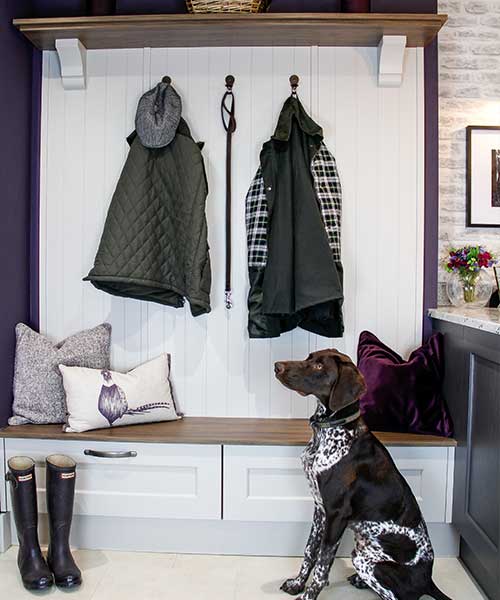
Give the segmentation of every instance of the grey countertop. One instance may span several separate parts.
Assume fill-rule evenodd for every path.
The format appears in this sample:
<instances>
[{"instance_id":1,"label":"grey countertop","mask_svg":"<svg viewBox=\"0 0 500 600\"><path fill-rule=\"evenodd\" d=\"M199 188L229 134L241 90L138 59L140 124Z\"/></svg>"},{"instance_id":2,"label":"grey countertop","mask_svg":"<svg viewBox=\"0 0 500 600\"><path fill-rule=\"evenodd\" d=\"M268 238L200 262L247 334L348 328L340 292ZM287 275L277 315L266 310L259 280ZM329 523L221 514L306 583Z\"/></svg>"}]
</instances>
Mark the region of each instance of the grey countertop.
<instances>
[{"instance_id":1,"label":"grey countertop","mask_svg":"<svg viewBox=\"0 0 500 600\"><path fill-rule=\"evenodd\" d=\"M437 308L429 310L429 316L433 318L454 323L495 334L500 336L500 309L494 308L460 308L449 306L442 306Z\"/></svg>"}]
</instances>

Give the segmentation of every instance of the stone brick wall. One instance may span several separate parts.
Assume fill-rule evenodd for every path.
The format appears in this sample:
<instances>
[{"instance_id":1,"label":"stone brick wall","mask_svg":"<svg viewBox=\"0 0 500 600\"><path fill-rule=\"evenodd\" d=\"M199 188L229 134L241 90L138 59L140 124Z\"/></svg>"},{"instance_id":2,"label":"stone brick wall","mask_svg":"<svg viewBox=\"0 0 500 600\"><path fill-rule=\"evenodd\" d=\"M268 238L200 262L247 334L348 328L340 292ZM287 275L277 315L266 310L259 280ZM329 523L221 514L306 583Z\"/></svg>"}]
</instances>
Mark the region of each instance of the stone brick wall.
<instances>
[{"instance_id":1,"label":"stone brick wall","mask_svg":"<svg viewBox=\"0 0 500 600\"><path fill-rule=\"evenodd\" d=\"M440 35L439 45L440 94L440 255L445 256L448 246L469 243L483 243L500 255L500 229L490 228L465 228L466 181L466 166L465 126L470 125L500 125L500 0L439 0L439 12L449 14L449 21ZM446 273L439 269L439 304L447 303L445 289Z\"/></svg>"}]
</instances>

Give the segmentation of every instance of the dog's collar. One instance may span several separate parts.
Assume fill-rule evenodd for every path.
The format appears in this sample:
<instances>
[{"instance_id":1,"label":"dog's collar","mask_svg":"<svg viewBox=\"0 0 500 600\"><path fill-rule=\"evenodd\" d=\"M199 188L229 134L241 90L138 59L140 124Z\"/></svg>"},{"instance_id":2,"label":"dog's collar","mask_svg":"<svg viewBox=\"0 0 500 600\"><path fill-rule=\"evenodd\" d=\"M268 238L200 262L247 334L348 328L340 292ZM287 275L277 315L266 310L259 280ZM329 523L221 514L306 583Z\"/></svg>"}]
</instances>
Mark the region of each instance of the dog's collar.
<instances>
[{"instance_id":1,"label":"dog's collar","mask_svg":"<svg viewBox=\"0 0 500 600\"><path fill-rule=\"evenodd\" d=\"M355 407L355 412L340 417L339 414L346 411L343 409L331 415L325 415L321 417L314 416L310 418L310 422L313 426L324 429L325 428L330 428L343 426L357 420L361 415L359 407L359 403L356 402L351 408Z\"/></svg>"}]
</instances>

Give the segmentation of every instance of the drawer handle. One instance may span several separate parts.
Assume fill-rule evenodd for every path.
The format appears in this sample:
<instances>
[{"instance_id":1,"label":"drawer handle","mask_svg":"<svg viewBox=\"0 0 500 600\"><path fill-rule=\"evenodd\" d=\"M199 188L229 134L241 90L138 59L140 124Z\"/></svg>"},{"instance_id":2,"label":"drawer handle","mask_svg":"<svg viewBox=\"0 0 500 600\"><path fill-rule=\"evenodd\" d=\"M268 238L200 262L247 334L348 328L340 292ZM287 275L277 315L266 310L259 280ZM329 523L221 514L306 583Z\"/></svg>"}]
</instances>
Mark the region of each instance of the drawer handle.
<instances>
[{"instance_id":1,"label":"drawer handle","mask_svg":"<svg viewBox=\"0 0 500 600\"><path fill-rule=\"evenodd\" d=\"M137 457L137 451L99 451L87 449L83 451L85 455L100 458L119 459L126 458L130 458Z\"/></svg>"}]
</instances>

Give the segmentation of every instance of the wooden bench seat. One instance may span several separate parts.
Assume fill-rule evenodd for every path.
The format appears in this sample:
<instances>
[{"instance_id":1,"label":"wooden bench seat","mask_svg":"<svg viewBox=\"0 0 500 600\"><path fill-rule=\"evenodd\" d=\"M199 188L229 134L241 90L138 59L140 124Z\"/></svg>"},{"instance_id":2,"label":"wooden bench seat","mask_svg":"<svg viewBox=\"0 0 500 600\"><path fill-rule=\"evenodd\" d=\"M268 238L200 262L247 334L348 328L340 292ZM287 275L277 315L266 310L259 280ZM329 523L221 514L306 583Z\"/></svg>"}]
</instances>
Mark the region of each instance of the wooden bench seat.
<instances>
[{"instance_id":1,"label":"wooden bench seat","mask_svg":"<svg viewBox=\"0 0 500 600\"><path fill-rule=\"evenodd\" d=\"M28 425L9 427L0 430L0 438L88 441L181 444L254 445L261 446L304 446L311 438L311 430L307 419L268 419L187 417L180 421L128 426L97 430L81 433L63 433L61 425ZM374 432L378 439L386 446L445 447L455 447L456 443L455 439L435 436L398 433Z\"/></svg>"}]
</instances>

